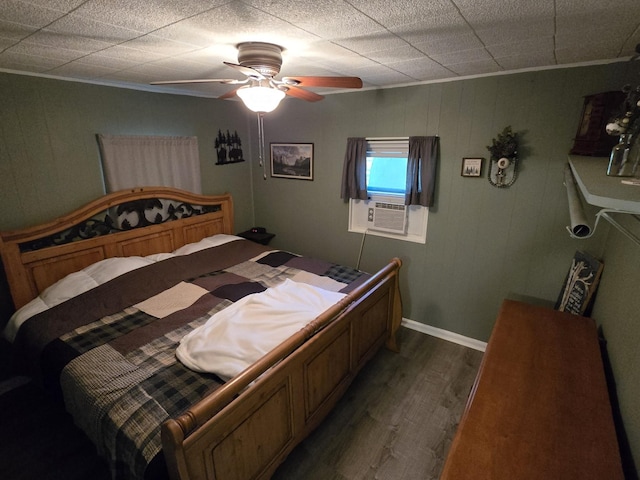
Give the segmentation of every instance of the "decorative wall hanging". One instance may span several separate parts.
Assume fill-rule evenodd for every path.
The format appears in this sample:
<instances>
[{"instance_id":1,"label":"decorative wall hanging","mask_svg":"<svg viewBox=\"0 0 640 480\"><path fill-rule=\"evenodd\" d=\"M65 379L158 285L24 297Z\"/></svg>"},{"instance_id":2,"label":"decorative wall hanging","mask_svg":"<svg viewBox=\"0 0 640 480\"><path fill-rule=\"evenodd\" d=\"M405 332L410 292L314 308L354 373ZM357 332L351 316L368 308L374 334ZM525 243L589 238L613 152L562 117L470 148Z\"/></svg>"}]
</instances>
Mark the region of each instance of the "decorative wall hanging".
<instances>
[{"instance_id":1,"label":"decorative wall hanging","mask_svg":"<svg viewBox=\"0 0 640 480\"><path fill-rule=\"evenodd\" d=\"M313 180L313 143L271 143L271 176L275 177L290 178L308 180Z\"/></svg>"},{"instance_id":2,"label":"decorative wall hanging","mask_svg":"<svg viewBox=\"0 0 640 480\"><path fill-rule=\"evenodd\" d=\"M461 173L462 177L480 177L482 172L483 158L463 158Z\"/></svg>"},{"instance_id":3,"label":"decorative wall hanging","mask_svg":"<svg viewBox=\"0 0 640 480\"><path fill-rule=\"evenodd\" d=\"M625 96L618 110L614 115L609 124L606 125L606 133L612 136L619 136L619 143L612 148L610 155L610 160L606 174L610 176L635 176L640 165L640 85L634 87L628 83L622 88L622 92Z\"/></svg>"},{"instance_id":4,"label":"decorative wall hanging","mask_svg":"<svg viewBox=\"0 0 640 480\"><path fill-rule=\"evenodd\" d=\"M237 131L234 131L233 136L228 129L225 136L220 129L214 143L217 153L217 160L216 165L221 165L242 162L244 161L242 149L241 147L242 143Z\"/></svg>"},{"instance_id":5,"label":"decorative wall hanging","mask_svg":"<svg viewBox=\"0 0 640 480\"><path fill-rule=\"evenodd\" d=\"M512 132L511 126L508 126L492 140L492 145L486 147L491 154L490 161L487 171L487 177L491 185L500 188L510 187L517 180L518 156L518 142L517 133Z\"/></svg>"}]
</instances>

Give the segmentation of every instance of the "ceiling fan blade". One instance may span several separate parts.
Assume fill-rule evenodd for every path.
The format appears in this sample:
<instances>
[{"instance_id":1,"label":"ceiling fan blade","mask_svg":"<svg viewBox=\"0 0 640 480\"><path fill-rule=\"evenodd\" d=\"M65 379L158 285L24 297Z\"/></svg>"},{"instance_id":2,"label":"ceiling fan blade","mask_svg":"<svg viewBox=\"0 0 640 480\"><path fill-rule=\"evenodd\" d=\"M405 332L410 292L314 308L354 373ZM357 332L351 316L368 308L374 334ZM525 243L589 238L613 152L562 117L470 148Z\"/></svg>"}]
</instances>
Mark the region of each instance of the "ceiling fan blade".
<instances>
[{"instance_id":1,"label":"ceiling fan blade","mask_svg":"<svg viewBox=\"0 0 640 480\"><path fill-rule=\"evenodd\" d=\"M233 89L218 97L216 98L221 99L226 99L231 98L235 96L240 87L236 87L238 88Z\"/></svg>"},{"instance_id":2,"label":"ceiling fan blade","mask_svg":"<svg viewBox=\"0 0 640 480\"><path fill-rule=\"evenodd\" d=\"M250 77L261 79L265 79L266 77L258 71L253 68L225 61L224 64L237 70Z\"/></svg>"},{"instance_id":3,"label":"ceiling fan blade","mask_svg":"<svg viewBox=\"0 0 640 480\"><path fill-rule=\"evenodd\" d=\"M308 101L313 102L321 100L324 98L323 96L291 85L287 85L285 92L287 95L302 99Z\"/></svg>"},{"instance_id":4,"label":"ceiling fan blade","mask_svg":"<svg viewBox=\"0 0 640 480\"><path fill-rule=\"evenodd\" d=\"M151 85L180 84L201 83L212 83L235 84L246 83L248 80L224 79L194 79L192 80L182 80L164 81L160 81L150 82Z\"/></svg>"},{"instance_id":5,"label":"ceiling fan blade","mask_svg":"<svg viewBox=\"0 0 640 480\"><path fill-rule=\"evenodd\" d=\"M361 88L363 84L362 81L359 77L345 77L323 76L292 76L282 78L282 81L286 84L291 83L298 86L311 87L321 87L344 88Z\"/></svg>"}]
</instances>

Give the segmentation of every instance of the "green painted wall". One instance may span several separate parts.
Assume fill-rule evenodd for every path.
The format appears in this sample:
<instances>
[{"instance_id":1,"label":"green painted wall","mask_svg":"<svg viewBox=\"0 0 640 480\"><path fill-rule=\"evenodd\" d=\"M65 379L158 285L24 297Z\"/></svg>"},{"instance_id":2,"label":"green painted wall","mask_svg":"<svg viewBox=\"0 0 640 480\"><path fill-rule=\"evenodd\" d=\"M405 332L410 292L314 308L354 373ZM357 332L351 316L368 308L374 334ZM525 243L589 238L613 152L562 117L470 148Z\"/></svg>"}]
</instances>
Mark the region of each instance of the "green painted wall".
<instances>
[{"instance_id":1,"label":"green painted wall","mask_svg":"<svg viewBox=\"0 0 640 480\"><path fill-rule=\"evenodd\" d=\"M598 240L576 241L567 236L568 212L563 173L582 109L583 95L622 87L621 76L627 75L627 63L611 66L550 70L410 87L332 95L321 102L311 104L288 99L279 110L265 117L266 142L313 142L316 151L313 182L276 178L261 179L254 170L256 220L277 234L273 244L355 266L363 236L347 232L348 206L338 197L347 136L385 136L440 135L441 151L435 206L430 212L426 245L367 236L361 264L365 270L375 270L395 255L403 259L402 290L406 318L486 341L502 299L512 294L555 301L576 248L599 250ZM522 133L521 168L517 182L510 189L493 188L485 178L463 178L460 174L462 157L489 156L485 146L507 125Z\"/></svg>"},{"instance_id":2,"label":"green painted wall","mask_svg":"<svg viewBox=\"0 0 640 480\"><path fill-rule=\"evenodd\" d=\"M313 182L274 178L263 181L258 171L254 171L255 221L277 234L273 245L355 266L363 236L347 232L348 208L338 195L347 136L385 136L440 135L441 151L435 206L430 212L426 246L371 236L366 237L361 267L372 272L396 255L404 261L401 279L405 318L484 341L488 339L500 304L505 297L530 298L554 304L575 251L583 249L603 258L606 264L594 315L607 337L609 353L617 381L621 408L636 465L640 462L640 426L637 400L640 396L638 344L640 332L640 302L638 298L640 246L622 244L619 234L605 223L591 240L572 240L564 229L569 221L563 173L581 113L584 95L621 88L626 82L638 82L638 62L526 73L411 87L333 95L313 105L291 100L265 118L266 142L313 142L316 151ZM487 156L486 146L506 124L522 134L522 166L518 180L509 190L491 187L486 179L462 178L460 172L462 156Z\"/></svg>"},{"instance_id":3,"label":"green painted wall","mask_svg":"<svg viewBox=\"0 0 640 480\"><path fill-rule=\"evenodd\" d=\"M144 92L0 73L0 230L19 228L61 215L103 194L95 133L127 134L198 135L205 194L229 191L234 195L237 231L258 223L277 234L274 246L355 266L363 236L347 232L348 207L339 197L344 149L348 136L440 135L441 151L435 206L430 213L426 246L370 236L365 241L361 267L372 272L396 255L404 261L401 279L406 318L484 341L488 339L501 300L509 296L555 301L575 250L584 249L604 259L605 268L593 315L606 335L626 429L637 465L640 460L640 423L636 404L640 394L638 350L640 311L638 295L640 248L604 224L592 241L572 241L565 229L568 219L566 192L562 183L564 166L578 124L583 95L620 88L625 82L638 82L637 62L516 74L400 88L329 95L324 101L312 104L288 98L277 111L265 116L266 145L270 142L313 142L315 147L314 181L263 178L257 165L256 120L236 103ZM522 166L518 181L509 189L495 189L484 179L460 177L462 156L487 156L486 146L506 124L523 133ZM248 162L216 167L213 140L219 128L239 131Z\"/></svg>"},{"instance_id":4,"label":"green painted wall","mask_svg":"<svg viewBox=\"0 0 640 480\"><path fill-rule=\"evenodd\" d=\"M247 113L235 102L153 93L41 78L0 73L0 230L6 230L24 227L60 216L104 194L104 190L96 134L151 135L181 135L198 137L201 163L203 193L231 192L234 196L236 228L246 228L252 223L253 213L250 179L251 162L217 166L214 142L218 129L236 131L244 142L245 156L250 157L249 125Z\"/></svg>"},{"instance_id":5,"label":"green painted wall","mask_svg":"<svg viewBox=\"0 0 640 480\"><path fill-rule=\"evenodd\" d=\"M606 242L603 247L601 257L605 265L592 315L598 323L606 340L609 362L615 379L618 402L628 443L620 446L625 453L629 451L633 458L636 468L640 465L640 409L637 402L640 397L640 298L639 292L640 278L640 246L611 226ZM638 238L640 238L640 222L632 217L620 218L616 219ZM637 473L627 475L628 479L637 478Z\"/></svg>"}]
</instances>

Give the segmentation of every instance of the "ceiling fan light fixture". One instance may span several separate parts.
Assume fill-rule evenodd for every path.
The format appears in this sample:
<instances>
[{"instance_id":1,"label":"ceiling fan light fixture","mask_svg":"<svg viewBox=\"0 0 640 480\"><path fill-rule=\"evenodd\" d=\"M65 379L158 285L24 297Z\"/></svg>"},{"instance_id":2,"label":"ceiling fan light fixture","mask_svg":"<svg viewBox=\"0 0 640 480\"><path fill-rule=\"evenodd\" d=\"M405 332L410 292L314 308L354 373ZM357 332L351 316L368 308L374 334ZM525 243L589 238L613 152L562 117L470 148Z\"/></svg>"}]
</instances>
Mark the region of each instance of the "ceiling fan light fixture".
<instances>
[{"instance_id":1,"label":"ceiling fan light fixture","mask_svg":"<svg viewBox=\"0 0 640 480\"><path fill-rule=\"evenodd\" d=\"M244 86L237 90L237 94L246 106L246 107L255 112L260 113L267 113L272 111L278 106L280 102L285 96L285 92L276 88L261 86Z\"/></svg>"}]
</instances>

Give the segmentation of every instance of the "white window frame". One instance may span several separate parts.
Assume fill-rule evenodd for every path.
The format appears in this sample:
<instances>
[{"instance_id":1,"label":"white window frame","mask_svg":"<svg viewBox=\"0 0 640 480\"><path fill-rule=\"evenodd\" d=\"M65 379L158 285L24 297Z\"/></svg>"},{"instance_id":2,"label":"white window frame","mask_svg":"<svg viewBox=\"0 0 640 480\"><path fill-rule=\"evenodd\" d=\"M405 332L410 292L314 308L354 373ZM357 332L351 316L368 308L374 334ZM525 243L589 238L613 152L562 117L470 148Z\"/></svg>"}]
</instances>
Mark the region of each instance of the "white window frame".
<instances>
[{"instance_id":1,"label":"white window frame","mask_svg":"<svg viewBox=\"0 0 640 480\"><path fill-rule=\"evenodd\" d=\"M404 194L369 192L368 200L350 199L349 204L349 219L348 232L359 233L425 244L426 240L429 208L418 205L408 205L407 234L401 234L376 230L372 229L373 225L371 213L375 202L396 203L404 203ZM395 151L408 156L408 137L396 137L394 138L367 138L367 153L374 151L376 147L383 149L391 156L396 156L391 153Z\"/></svg>"}]
</instances>

